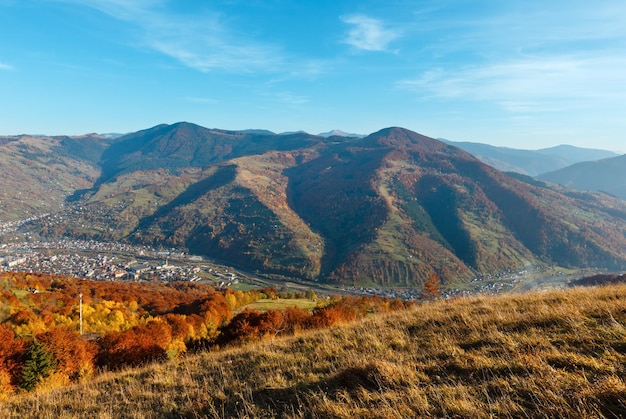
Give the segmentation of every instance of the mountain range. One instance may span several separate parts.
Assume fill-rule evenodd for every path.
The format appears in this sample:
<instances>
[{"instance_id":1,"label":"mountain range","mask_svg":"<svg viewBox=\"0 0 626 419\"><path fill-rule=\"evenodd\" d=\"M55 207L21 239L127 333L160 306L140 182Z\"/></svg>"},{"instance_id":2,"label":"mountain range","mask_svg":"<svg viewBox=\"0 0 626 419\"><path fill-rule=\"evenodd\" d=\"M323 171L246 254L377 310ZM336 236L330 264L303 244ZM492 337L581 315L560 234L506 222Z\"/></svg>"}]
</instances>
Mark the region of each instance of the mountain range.
<instances>
[{"instance_id":1,"label":"mountain range","mask_svg":"<svg viewBox=\"0 0 626 419\"><path fill-rule=\"evenodd\" d=\"M557 170L542 174L539 178L548 181L556 183L572 188L583 190L590 190L603 191L626 200L626 177L623 172L626 167L626 155L619 156L595 161L582 162Z\"/></svg>"},{"instance_id":2,"label":"mountain range","mask_svg":"<svg viewBox=\"0 0 626 419\"><path fill-rule=\"evenodd\" d=\"M115 139L95 134L89 134L80 137L59 136L53 137L24 135L0 137L0 171L2 178L0 185L0 222L12 221L34 216L49 212L55 212L62 208L67 197L79 189L92 187L100 175L99 161L103 152Z\"/></svg>"},{"instance_id":3,"label":"mountain range","mask_svg":"<svg viewBox=\"0 0 626 419\"><path fill-rule=\"evenodd\" d=\"M44 218L34 225L40 234L102 240L121 240L149 245L185 248L193 253L213 257L246 269L279 276L356 285L418 287L434 272L448 285L480 275L544 263L570 267L601 267L616 270L626 267L626 202L602 193L575 191L518 174L507 174L492 168L458 147L400 128L387 128L365 137L309 135L303 132L277 135L263 130L237 131L210 129L187 123L160 126L114 138L93 135L80 139L54 138L46 150L37 138L12 139L14 149L22 142L38 144L29 155L21 154L20 167L27 169L29 158L36 163L31 173L48 166L62 172L67 179L49 171L30 182L49 180L65 186L49 189L48 195L67 198L54 222ZM64 156L61 163L53 164L50 156Z\"/></svg>"},{"instance_id":4,"label":"mountain range","mask_svg":"<svg viewBox=\"0 0 626 419\"><path fill-rule=\"evenodd\" d=\"M580 162L593 161L619 156L615 152L604 150L582 148L569 145L562 145L536 150L528 150L500 147L474 142L457 142L441 140L458 147L470 153L485 163L505 172L515 172L532 176L536 176L561 169Z\"/></svg>"}]
</instances>

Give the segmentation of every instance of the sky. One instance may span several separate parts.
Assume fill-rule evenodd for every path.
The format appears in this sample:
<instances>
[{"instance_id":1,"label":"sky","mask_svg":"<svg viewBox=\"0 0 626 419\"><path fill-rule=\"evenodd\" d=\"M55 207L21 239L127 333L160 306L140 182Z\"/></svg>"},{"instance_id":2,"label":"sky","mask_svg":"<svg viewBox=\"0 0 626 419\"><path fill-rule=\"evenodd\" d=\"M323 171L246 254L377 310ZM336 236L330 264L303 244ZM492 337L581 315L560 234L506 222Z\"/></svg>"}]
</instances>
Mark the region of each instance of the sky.
<instances>
[{"instance_id":1,"label":"sky","mask_svg":"<svg viewBox=\"0 0 626 419\"><path fill-rule=\"evenodd\" d=\"M533 150L561 144L626 152L626 3L622 0L379 0L200 0L0 0L0 134L80 135L86 133L127 133L166 123L186 121L214 129L266 129L276 132L303 130L315 134L336 129L365 135L395 125L432 137Z\"/></svg>"}]
</instances>

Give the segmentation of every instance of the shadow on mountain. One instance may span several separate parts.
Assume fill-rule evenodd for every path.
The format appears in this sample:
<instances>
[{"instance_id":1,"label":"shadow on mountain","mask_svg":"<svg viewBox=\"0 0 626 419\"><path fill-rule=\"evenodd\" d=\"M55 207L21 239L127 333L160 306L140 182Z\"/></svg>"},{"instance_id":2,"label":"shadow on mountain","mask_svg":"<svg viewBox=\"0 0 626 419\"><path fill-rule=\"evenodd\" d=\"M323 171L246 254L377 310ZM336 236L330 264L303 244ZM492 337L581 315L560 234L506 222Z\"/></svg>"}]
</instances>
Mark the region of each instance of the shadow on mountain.
<instances>
[{"instance_id":1,"label":"shadow on mountain","mask_svg":"<svg viewBox=\"0 0 626 419\"><path fill-rule=\"evenodd\" d=\"M144 228L154 222L159 218L168 214L175 208L181 206L191 203L211 190L221 187L233 181L236 175L236 166L232 165L228 165L220 168L214 174L191 185L182 193L167 204L161 207L152 215L141 220L137 229Z\"/></svg>"},{"instance_id":2,"label":"shadow on mountain","mask_svg":"<svg viewBox=\"0 0 626 419\"><path fill-rule=\"evenodd\" d=\"M285 171L289 179L287 191L288 203L294 211L325 239L325 249L321 264L321 276L328 275L361 246L371 240L376 235L376 229L382 225L387 215L387 208L384 201L373 188L372 180L385 154L381 149L359 148L349 145L341 144L329 152L316 159Z\"/></svg>"},{"instance_id":3,"label":"shadow on mountain","mask_svg":"<svg viewBox=\"0 0 626 419\"><path fill-rule=\"evenodd\" d=\"M459 215L459 198L458 194L453 187L444 183L438 178L434 176L424 176L419 182L417 186L420 190L427 191L422 194L421 201L423 207L426 211L440 235L444 238L445 242L466 265L475 269L477 268L477 250L476 246Z\"/></svg>"},{"instance_id":4,"label":"shadow on mountain","mask_svg":"<svg viewBox=\"0 0 626 419\"><path fill-rule=\"evenodd\" d=\"M92 193L96 191L96 188L87 188L83 189L79 189L77 190L72 194L67 197L66 200L67 203L72 203L77 202L84 198L87 194Z\"/></svg>"}]
</instances>

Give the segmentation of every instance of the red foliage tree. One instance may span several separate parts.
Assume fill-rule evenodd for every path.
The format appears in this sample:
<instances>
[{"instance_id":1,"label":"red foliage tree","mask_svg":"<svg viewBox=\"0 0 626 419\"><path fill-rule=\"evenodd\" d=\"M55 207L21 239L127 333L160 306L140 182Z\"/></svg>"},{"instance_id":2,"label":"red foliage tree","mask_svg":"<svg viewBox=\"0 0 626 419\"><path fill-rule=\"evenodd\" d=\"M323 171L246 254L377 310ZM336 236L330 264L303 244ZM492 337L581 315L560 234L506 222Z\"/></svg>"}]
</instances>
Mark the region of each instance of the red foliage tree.
<instances>
[{"instance_id":1,"label":"red foliage tree","mask_svg":"<svg viewBox=\"0 0 626 419\"><path fill-rule=\"evenodd\" d=\"M189 332L190 326L188 325L186 316L178 314L169 313L162 317L167 323L170 327L172 332L172 339L178 339L184 341L188 339Z\"/></svg>"},{"instance_id":2,"label":"red foliage tree","mask_svg":"<svg viewBox=\"0 0 626 419\"><path fill-rule=\"evenodd\" d=\"M25 310L20 310L15 312L9 317L9 321L16 325L22 325L26 324L31 321L36 319L37 316L35 314L32 310L27 309Z\"/></svg>"},{"instance_id":3,"label":"red foliage tree","mask_svg":"<svg viewBox=\"0 0 626 419\"><path fill-rule=\"evenodd\" d=\"M311 316L309 312L300 308L293 306L295 307L289 307L284 310L283 314L287 328L285 331L286 334L293 334L302 329L306 328L307 325Z\"/></svg>"},{"instance_id":4,"label":"red foliage tree","mask_svg":"<svg viewBox=\"0 0 626 419\"><path fill-rule=\"evenodd\" d=\"M338 323L354 321L357 317L355 309L353 305L341 301L331 305L315 309L309 320L309 327L314 328L329 327Z\"/></svg>"},{"instance_id":5,"label":"red foliage tree","mask_svg":"<svg viewBox=\"0 0 626 419\"><path fill-rule=\"evenodd\" d=\"M17 298L13 292L9 291L3 291L2 294L2 300L4 300L7 305L11 307L16 307L20 305L19 299Z\"/></svg>"},{"instance_id":6,"label":"red foliage tree","mask_svg":"<svg viewBox=\"0 0 626 419\"><path fill-rule=\"evenodd\" d=\"M8 324L0 324L0 371L6 372L10 377L11 385L18 385L21 368L22 360L26 351L26 339L15 339L15 336Z\"/></svg>"},{"instance_id":7,"label":"red foliage tree","mask_svg":"<svg viewBox=\"0 0 626 419\"><path fill-rule=\"evenodd\" d=\"M233 317L229 323L221 328L221 334L218 341L222 344L227 344L233 342L253 341L259 337L259 329L261 321L261 313L255 310L244 310Z\"/></svg>"},{"instance_id":8,"label":"red foliage tree","mask_svg":"<svg viewBox=\"0 0 626 419\"><path fill-rule=\"evenodd\" d=\"M275 310L268 310L268 311L261 313L259 317L259 321L258 332L260 337L268 336L273 337L283 334L288 330L288 326L283 311Z\"/></svg>"},{"instance_id":9,"label":"red foliage tree","mask_svg":"<svg viewBox=\"0 0 626 419\"><path fill-rule=\"evenodd\" d=\"M92 373L94 368L94 363L97 350L96 344L87 340L81 336L74 330L63 328L54 328L37 335L37 341L44 343L47 349L53 353L58 371L66 375L72 380L76 380Z\"/></svg>"},{"instance_id":10,"label":"red foliage tree","mask_svg":"<svg viewBox=\"0 0 626 419\"><path fill-rule=\"evenodd\" d=\"M128 365L134 366L149 362L160 360L166 358L166 350L172 339L172 331L170 327L167 323L158 321L153 321L144 326L137 326L122 332L109 333L98 341L99 351L97 358L97 362L99 366L117 369L123 366Z\"/></svg>"}]
</instances>

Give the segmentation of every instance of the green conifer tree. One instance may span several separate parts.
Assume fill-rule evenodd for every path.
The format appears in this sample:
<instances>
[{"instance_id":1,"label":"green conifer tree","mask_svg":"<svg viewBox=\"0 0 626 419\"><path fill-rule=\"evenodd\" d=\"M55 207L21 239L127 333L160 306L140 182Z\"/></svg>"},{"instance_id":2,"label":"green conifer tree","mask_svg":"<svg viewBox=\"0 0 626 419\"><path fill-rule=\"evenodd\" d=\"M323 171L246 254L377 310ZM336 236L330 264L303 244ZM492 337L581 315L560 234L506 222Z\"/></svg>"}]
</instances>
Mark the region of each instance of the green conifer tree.
<instances>
[{"instance_id":1,"label":"green conifer tree","mask_svg":"<svg viewBox=\"0 0 626 419\"><path fill-rule=\"evenodd\" d=\"M25 361L23 365L21 376L21 382L20 386L27 391L31 391L42 379L47 377L55 370L56 366L53 355L50 351L47 350L46 345L35 340L30 347L25 355Z\"/></svg>"}]
</instances>

